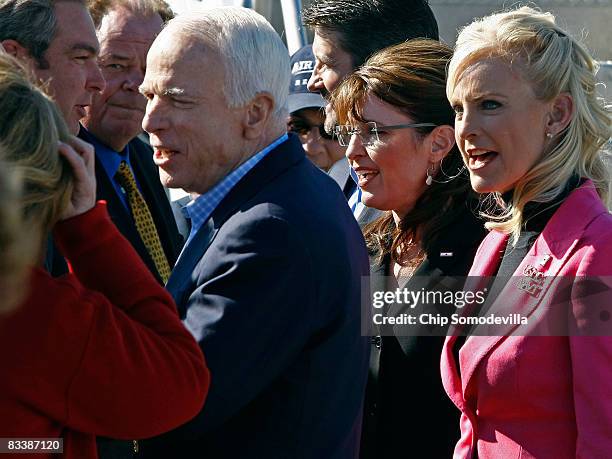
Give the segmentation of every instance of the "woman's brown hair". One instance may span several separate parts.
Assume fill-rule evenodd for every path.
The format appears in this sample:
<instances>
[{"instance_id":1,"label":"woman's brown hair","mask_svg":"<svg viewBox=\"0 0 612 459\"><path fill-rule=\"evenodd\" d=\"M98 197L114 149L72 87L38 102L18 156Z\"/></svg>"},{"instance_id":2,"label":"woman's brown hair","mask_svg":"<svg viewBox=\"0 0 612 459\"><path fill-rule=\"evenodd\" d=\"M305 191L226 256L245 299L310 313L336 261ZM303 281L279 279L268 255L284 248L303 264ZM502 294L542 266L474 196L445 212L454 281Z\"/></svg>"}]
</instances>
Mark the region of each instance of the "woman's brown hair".
<instances>
[{"instance_id":1,"label":"woman's brown hair","mask_svg":"<svg viewBox=\"0 0 612 459\"><path fill-rule=\"evenodd\" d=\"M447 46L434 40L416 39L386 48L373 55L332 93L332 106L341 125L364 122L363 111L368 96L372 95L404 112L416 123L432 123L436 125L454 125L454 113L446 97L446 67L452 55L452 50ZM433 182L418 199L412 210L396 225L390 212L365 227L364 233L370 254L378 256L379 261L388 256L398 264L406 264L397 256L418 237L425 254L429 252L442 231L465 209L467 196L470 192L469 182L458 148L454 146L443 161ZM424 137L435 128L428 127L416 129Z\"/></svg>"}]
</instances>

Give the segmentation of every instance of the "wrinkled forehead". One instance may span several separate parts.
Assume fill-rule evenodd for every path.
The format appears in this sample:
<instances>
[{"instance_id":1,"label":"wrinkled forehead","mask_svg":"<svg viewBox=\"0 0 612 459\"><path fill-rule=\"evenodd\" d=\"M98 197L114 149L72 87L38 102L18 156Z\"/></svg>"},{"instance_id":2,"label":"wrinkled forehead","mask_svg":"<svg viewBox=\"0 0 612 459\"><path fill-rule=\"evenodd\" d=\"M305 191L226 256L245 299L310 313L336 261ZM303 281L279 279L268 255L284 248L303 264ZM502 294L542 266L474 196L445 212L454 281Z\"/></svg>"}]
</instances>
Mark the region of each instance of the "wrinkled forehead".
<instances>
[{"instance_id":1,"label":"wrinkled forehead","mask_svg":"<svg viewBox=\"0 0 612 459\"><path fill-rule=\"evenodd\" d=\"M318 43L320 48L322 47L326 49L331 52L335 52L348 53L342 46L344 36L341 31L337 30L333 30L328 28L322 27L315 28L314 38ZM313 47L315 46L313 41Z\"/></svg>"},{"instance_id":2,"label":"wrinkled forehead","mask_svg":"<svg viewBox=\"0 0 612 459\"><path fill-rule=\"evenodd\" d=\"M163 92L170 87L183 89L194 96L199 96L211 91L221 90L224 80L223 62L217 52L191 37L175 33L167 34L165 29L155 40L152 45L147 57L147 68L143 87L154 92Z\"/></svg>"},{"instance_id":3,"label":"wrinkled forehead","mask_svg":"<svg viewBox=\"0 0 612 459\"><path fill-rule=\"evenodd\" d=\"M93 21L85 5L77 2L56 2L54 8L57 23L55 35L51 44L60 44L63 48L71 49L75 47L91 49L93 53L97 53L99 47L99 43L95 31Z\"/></svg>"},{"instance_id":4,"label":"wrinkled forehead","mask_svg":"<svg viewBox=\"0 0 612 459\"><path fill-rule=\"evenodd\" d=\"M213 51L210 46L206 46L202 41L191 34L184 32L171 23L160 32L152 43L149 53L149 57L153 60L157 60L161 59L165 62L178 62L186 58L193 59L195 64L211 55Z\"/></svg>"},{"instance_id":5,"label":"wrinkled forehead","mask_svg":"<svg viewBox=\"0 0 612 459\"><path fill-rule=\"evenodd\" d=\"M158 14L144 15L140 13L135 13L121 7L108 12L102 19L98 31L98 36L101 42L108 40L120 40L128 42L141 43L150 45L156 37L161 31L164 23Z\"/></svg>"}]
</instances>

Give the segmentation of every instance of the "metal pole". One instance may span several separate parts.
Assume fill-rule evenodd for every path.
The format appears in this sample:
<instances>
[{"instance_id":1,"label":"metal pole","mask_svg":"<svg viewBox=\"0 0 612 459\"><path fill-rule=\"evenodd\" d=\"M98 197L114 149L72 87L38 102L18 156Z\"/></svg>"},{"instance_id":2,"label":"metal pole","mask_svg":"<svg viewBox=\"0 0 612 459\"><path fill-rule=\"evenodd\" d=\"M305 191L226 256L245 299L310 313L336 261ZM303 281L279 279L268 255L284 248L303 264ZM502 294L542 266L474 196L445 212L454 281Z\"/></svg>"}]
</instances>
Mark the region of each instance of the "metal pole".
<instances>
[{"instance_id":1,"label":"metal pole","mask_svg":"<svg viewBox=\"0 0 612 459\"><path fill-rule=\"evenodd\" d=\"M306 35L301 22L301 0L281 0L281 6L288 50L291 55L298 50L298 49L307 44Z\"/></svg>"}]
</instances>

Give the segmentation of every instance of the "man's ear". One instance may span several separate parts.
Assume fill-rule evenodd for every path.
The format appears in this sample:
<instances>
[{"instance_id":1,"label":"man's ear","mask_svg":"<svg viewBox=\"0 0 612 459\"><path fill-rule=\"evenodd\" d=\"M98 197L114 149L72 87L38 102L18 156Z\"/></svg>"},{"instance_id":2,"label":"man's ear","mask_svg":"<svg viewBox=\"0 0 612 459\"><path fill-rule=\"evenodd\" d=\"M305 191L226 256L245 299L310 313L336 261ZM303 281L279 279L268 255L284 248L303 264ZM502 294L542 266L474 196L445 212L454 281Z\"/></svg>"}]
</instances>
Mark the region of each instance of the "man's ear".
<instances>
[{"instance_id":1,"label":"man's ear","mask_svg":"<svg viewBox=\"0 0 612 459\"><path fill-rule=\"evenodd\" d=\"M429 161L434 164L439 162L447 155L454 145L455 143L454 128L448 125L442 125L434 128L434 130L429 134L431 147L430 148L430 154Z\"/></svg>"},{"instance_id":2,"label":"man's ear","mask_svg":"<svg viewBox=\"0 0 612 459\"><path fill-rule=\"evenodd\" d=\"M569 93L560 93L552 102L550 111L548 115L548 120L546 126L546 134L550 134L554 136L562 132L569 124L571 120L574 108L573 99Z\"/></svg>"},{"instance_id":3,"label":"man's ear","mask_svg":"<svg viewBox=\"0 0 612 459\"><path fill-rule=\"evenodd\" d=\"M259 139L267 127L275 106L274 98L269 92L260 92L249 102L245 113L244 122L244 134L247 139L252 140Z\"/></svg>"},{"instance_id":4,"label":"man's ear","mask_svg":"<svg viewBox=\"0 0 612 459\"><path fill-rule=\"evenodd\" d=\"M18 42L12 39L8 39L1 42L4 49L7 53L20 60L30 60L31 56L28 50Z\"/></svg>"}]
</instances>

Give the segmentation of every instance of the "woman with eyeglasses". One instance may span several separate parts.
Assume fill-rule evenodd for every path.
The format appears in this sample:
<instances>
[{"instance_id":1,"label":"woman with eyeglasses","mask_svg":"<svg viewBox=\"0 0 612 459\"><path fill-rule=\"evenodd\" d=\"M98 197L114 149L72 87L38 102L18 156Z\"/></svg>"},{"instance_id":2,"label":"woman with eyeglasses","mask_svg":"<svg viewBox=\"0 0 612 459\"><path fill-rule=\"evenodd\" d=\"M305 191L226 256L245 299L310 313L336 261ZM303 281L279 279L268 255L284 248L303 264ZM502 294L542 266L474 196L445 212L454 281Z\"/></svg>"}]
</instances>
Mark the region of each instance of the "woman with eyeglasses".
<instances>
[{"instance_id":1,"label":"woman with eyeglasses","mask_svg":"<svg viewBox=\"0 0 612 459\"><path fill-rule=\"evenodd\" d=\"M297 135L309 160L326 173L338 161L344 158L344 148L335 141L331 133L327 133L324 128L325 115L324 108L326 104L325 100L320 94L310 92L307 88L307 83L315 66L315 60L312 50L312 45L306 45L293 54L291 58L292 75L288 100L289 117L288 124L288 131Z\"/></svg>"},{"instance_id":2,"label":"woman with eyeglasses","mask_svg":"<svg viewBox=\"0 0 612 459\"><path fill-rule=\"evenodd\" d=\"M454 292L461 288L480 242L485 234L483 223L474 215L472 194L459 152L454 143L453 112L445 96L445 70L452 53L446 45L430 40L412 40L380 51L344 81L332 94L332 105L340 124L335 131L339 142L347 147L346 156L357 177L364 205L385 211L379 219L365 226L364 233L371 257L371 288L373 297L383 292L409 291ZM411 457L449 457L460 434L456 424L456 408L446 400L439 373L439 358L446 331L446 326L430 326L417 322L422 313L447 317L454 309L452 305L428 304L408 304L395 301L381 306L373 303L371 360L364 412L361 454L362 458ZM417 320L416 324L381 323L382 318L393 319L407 313Z\"/></svg>"},{"instance_id":3,"label":"woman with eyeglasses","mask_svg":"<svg viewBox=\"0 0 612 459\"><path fill-rule=\"evenodd\" d=\"M461 30L449 68L447 94L456 113L455 136L475 190L493 198L487 225L491 230L480 247L470 272L470 282L481 283L494 275L492 299L483 305L488 316L522 318L504 327L473 327L467 339L453 332L444 345L441 364L444 387L461 412L461 438L455 447L454 458L612 458L612 218L604 204L609 192L609 173L603 160L610 153L604 149L612 134L610 108L597 94L595 73L597 66L585 47L558 26L553 15L525 7L478 19Z\"/></svg>"}]
</instances>

